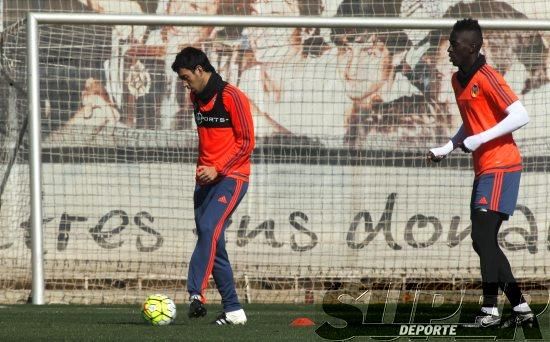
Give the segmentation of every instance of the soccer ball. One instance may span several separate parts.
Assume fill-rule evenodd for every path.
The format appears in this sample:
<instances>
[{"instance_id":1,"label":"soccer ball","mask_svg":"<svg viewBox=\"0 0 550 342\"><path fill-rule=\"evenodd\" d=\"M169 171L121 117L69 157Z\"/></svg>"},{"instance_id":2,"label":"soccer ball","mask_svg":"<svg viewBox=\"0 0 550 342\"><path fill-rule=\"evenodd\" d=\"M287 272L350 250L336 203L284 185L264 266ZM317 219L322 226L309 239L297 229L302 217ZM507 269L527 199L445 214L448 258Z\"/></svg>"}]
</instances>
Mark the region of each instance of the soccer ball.
<instances>
[{"instance_id":1,"label":"soccer ball","mask_svg":"<svg viewBox=\"0 0 550 342\"><path fill-rule=\"evenodd\" d=\"M174 302L168 297L164 295L160 294L155 294L148 297L143 304L142 309L142 316L146 321L155 326L167 325L172 323L176 317L176 306Z\"/></svg>"}]
</instances>

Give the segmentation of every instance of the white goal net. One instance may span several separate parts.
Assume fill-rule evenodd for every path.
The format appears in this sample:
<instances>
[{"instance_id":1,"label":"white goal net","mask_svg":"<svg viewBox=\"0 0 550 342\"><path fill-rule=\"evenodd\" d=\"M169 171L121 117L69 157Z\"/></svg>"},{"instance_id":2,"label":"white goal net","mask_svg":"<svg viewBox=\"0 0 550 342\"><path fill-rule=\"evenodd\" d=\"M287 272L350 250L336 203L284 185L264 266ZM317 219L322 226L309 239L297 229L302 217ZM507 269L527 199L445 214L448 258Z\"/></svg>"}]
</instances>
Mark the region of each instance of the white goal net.
<instances>
[{"instance_id":1,"label":"white goal net","mask_svg":"<svg viewBox=\"0 0 550 342\"><path fill-rule=\"evenodd\" d=\"M461 122L449 81L454 69L446 57L448 30L301 28L117 26L87 25L40 25L39 46L42 128L43 215L46 300L50 302L136 302L152 291L161 291L184 302L187 265L196 242L192 201L197 140L188 95L170 68L176 53L188 44L204 49L223 78L241 88L251 99L257 139L249 190L226 231L227 247L240 295L254 301L310 302L320 300L325 289L351 282L366 284L427 284L448 289L478 281L479 263L470 241L469 203L473 174L469 155L457 152L437 166L428 166L424 157L427 149L447 141ZM498 236L518 280L545 285L550 257L550 210L547 200L550 190L548 100L550 94L548 32L487 30L484 51L490 64L502 73L527 108L532 122L514 135L525 159L517 211ZM1 50L1 111L0 264L5 270L0 277L0 302L26 301L30 287L29 188L26 75L26 31L24 21L13 21L3 30ZM489 9L484 1L468 1L439 10L439 17L527 18L525 14L506 3L496 2ZM405 16L407 8L390 2L346 1L331 5L331 16ZM284 2L245 4L263 15L325 15L321 2L312 1L307 4Z\"/></svg>"}]
</instances>

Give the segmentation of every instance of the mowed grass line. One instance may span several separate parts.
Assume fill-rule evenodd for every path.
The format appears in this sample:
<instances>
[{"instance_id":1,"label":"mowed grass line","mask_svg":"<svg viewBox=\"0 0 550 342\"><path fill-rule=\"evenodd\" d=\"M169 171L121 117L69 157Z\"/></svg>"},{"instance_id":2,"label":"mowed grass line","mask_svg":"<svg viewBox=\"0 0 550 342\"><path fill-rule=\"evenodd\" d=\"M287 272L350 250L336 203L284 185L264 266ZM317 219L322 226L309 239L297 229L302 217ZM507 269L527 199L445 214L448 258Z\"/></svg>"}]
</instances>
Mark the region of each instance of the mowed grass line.
<instances>
[{"instance_id":1,"label":"mowed grass line","mask_svg":"<svg viewBox=\"0 0 550 342\"><path fill-rule=\"evenodd\" d=\"M42 306L24 305L0 305L0 341L258 341L262 342L273 341L324 341L314 332L325 320L341 327L343 322L324 313L320 305L249 304L244 306L250 322L245 326L216 326L210 324L222 308L217 305L208 305L208 314L205 318L193 320L187 318L187 305L178 305L178 317L173 325L161 327L154 327L147 324L141 317L139 305L46 305ZM550 340L550 313L546 312L540 320L540 324L544 340ZM312 327L291 327L290 323L297 317L306 317L311 319L317 324ZM366 341L371 339L364 337L356 337L352 341ZM514 340L523 341L522 332L520 331ZM437 338L430 338L429 341L443 341L451 339ZM408 341L406 337L397 341ZM478 308L472 305L471 309Z\"/></svg>"}]
</instances>

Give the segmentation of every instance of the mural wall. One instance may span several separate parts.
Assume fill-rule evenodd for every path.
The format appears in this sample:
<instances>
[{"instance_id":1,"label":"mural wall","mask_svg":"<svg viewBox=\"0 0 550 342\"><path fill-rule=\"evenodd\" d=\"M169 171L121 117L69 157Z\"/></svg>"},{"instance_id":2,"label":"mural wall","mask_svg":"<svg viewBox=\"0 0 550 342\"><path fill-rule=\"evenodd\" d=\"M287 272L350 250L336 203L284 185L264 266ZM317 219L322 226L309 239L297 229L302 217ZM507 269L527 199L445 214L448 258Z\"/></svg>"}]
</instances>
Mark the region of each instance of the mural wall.
<instances>
[{"instance_id":1,"label":"mural wall","mask_svg":"<svg viewBox=\"0 0 550 342\"><path fill-rule=\"evenodd\" d=\"M450 77L455 70L447 56L448 32L436 30L329 29L224 27L165 27L129 26L99 27L44 29L42 45L49 58L43 61L43 111L46 142L73 144L86 139L90 142L106 128L180 132L193 130L192 108L185 90L170 67L176 53L185 46L191 45L205 49L221 76L245 90L251 99L257 136L279 144L299 136L326 147L376 149L401 145L422 148L444 141L456 131L460 121L451 87ZM210 2L176 0L138 1L73 0L58 4L54 1L29 3L31 9L80 12L191 15L235 14L257 16L269 15L347 17L459 18L468 17L499 18L550 18L550 9L546 2L494 1L424 1L324 0L222 1ZM547 127L540 105L549 85L548 32L486 31L483 51L489 63L502 73L532 114L534 121L523 136L544 138L545 134L534 127ZM24 11L17 2L6 2L4 12L5 25L9 24Z\"/></svg>"}]
</instances>

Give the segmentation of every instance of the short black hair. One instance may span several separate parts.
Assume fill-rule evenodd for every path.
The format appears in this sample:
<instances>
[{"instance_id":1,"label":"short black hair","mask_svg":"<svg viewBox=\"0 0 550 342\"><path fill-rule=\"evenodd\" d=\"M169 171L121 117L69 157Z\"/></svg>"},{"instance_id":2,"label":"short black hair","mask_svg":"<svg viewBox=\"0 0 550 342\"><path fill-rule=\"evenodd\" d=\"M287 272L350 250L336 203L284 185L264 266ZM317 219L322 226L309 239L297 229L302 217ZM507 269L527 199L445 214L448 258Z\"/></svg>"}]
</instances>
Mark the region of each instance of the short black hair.
<instances>
[{"instance_id":1,"label":"short black hair","mask_svg":"<svg viewBox=\"0 0 550 342\"><path fill-rule=\"evenodd\" d=\"M481 27L476 19L468 18L464 18L466 19L459 20L454 24L453 29L454 32L466 32L464 31L474 32L478 50L480 49L483 43L483 36Z\"/></svg>"},{"instance_id":2,"label":"short black hair","mask_svg":"<svg viewBox=\"0 0 550 342\"><path fill-rule=\"evenodd\" d=\"M211 64L208 58L205 53L201 50L193 47L185 47L177 54L174 61L172 65L172 70L177 73L179 69L183 68L194 71L196 67L200 65L204 71L211 72L215 72L215 68Z\"/></svg>"}]
</instances>

